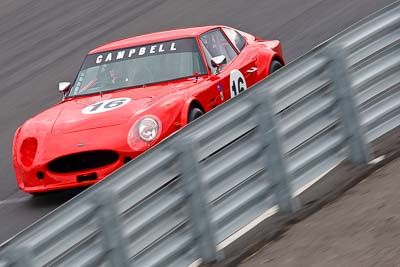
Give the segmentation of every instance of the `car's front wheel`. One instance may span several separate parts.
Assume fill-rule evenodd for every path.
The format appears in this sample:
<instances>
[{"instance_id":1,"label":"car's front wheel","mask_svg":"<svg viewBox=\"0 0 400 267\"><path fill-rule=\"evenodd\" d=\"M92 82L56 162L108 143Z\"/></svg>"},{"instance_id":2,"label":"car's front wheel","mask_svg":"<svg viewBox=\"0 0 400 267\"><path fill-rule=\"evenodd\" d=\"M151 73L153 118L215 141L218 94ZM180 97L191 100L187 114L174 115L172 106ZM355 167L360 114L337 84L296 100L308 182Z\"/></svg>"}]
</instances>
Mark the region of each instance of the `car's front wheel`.
<instances>
[{"instance_id":1,"label":"car's front wheel","mask_svg":"<svg viewBox=\"0 0 400 267\"><path fill-rule=\"evenodd\" d=\"M272 61L270 65L269 72L270 74L274 72L282 67L283 67L282 63L275 59L273 60Z\"/></svg>"},{"instance_id":2,"label":"car's front wheel","mask_svg":"<svg viewBox=\"0 0 400 267\"><path fill-rule=\"evenodd\" d=\"M200 108L196 107L192 107L189 112L188 117L188 121L189 123L193 121L203 115L204 113Z\"/></svg>"}]
</instances>

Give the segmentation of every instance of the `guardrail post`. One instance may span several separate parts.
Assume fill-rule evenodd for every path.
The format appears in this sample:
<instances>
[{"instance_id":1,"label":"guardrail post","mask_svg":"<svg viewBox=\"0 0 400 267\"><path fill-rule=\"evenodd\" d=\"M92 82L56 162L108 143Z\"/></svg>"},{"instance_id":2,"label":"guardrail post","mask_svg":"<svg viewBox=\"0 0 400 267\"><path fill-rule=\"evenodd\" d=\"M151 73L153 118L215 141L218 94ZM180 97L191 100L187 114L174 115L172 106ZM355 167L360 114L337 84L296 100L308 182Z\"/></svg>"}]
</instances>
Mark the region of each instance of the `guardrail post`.
<instances>
[{"instance_id":1,"label":"guardrail post","mask_svg":"<svg viewBox=\"0 0 400 267\"><path fill-rule=\"evenodd\" d=\"M8 259L10 265L8 266L19 267L33 267L36 265L32 262L34 257L33 256L30 248L29 248L25 245L21 245L19 246L13 247L7 250L7 252L3 255L0 256L6 256L4 257Z\"/></svg>"},{"instance_id":2,"label":"guardrail post","mask_svg":"<svg viewBox=\"0 0 400 267\"><path fill-rule=\"evenodd\" d=\"M254 96L254 102L256 106L256 113L258 121L258 127L261 134L261 138L260 140L264 146L264 159L266 168L270 171L274 184L275 190L274 190L278 203L280 211L286 213L290 213L295 211L299 205L293 197L292 199L292 191L290 183L291 179L286 164L282 147L282 142L279 133L274 111L273 112L272 95L267 90L263 92L266 96L261 102L256 93Z\"/></svg>"},{"instance_id":3,"label":"guardrail post","mask_svg":"<svg viewBox=\"0 0 400 267\"><path fill-rule=\"evenodd\" d=\"M330 69L331 77L333 81L341 119L348 142L348 144L350 151L350 158L353 163L364 164L369 162L369 154L366 140L361 127L361 124L354 97L350 79L348 72L347 55L345 50L338 46L327 47L326 54L330 62Z\"/></svg>"},{"instance_id":4,"label":"guardrail post","mask_svg":"<svg viewBox=\"0 0 400 267\"><path fill-rule=\"evenodd\" d=\"M93 200L98 207L98 217L97 217L99 226L103 235L104 245L106 252L109 256L108 257L113 267L120 267L133 266L129 264L128 257L126 252L127 244L123 236L121 224L118 217L117 208L114 197L114 192L107 190L103 190L95 194L94 200Z\"/></svg>"},{"instance_id":5,"label":"guardrail post","mask_svg":"<svg viewBox=\"0 0 400 267\"><path fill-rule=\"evenodd\" d=\"M197 150L195 145L192 140L186 138L179 141L178 146L180 161L182 168L182 179L187 196L189 200L191 221L194 228L195 239L196 239L200 255L203 263L211 263L222 259L223 255L217 251L216 245L215 228L212 222L208 205L206 187L201 179L201 174L195 152Z\"/></svg>"}]
</instances>

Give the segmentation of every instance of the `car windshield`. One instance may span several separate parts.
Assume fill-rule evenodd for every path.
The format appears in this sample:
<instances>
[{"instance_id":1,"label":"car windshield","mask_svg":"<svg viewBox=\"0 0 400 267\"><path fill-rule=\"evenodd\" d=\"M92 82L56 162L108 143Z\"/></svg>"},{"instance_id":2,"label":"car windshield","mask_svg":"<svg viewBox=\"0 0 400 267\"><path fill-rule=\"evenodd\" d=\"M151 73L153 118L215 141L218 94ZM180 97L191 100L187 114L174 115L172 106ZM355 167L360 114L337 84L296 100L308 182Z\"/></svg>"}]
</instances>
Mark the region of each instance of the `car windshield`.
<instances>
[{"instance_id":1,"label":"car windshield","mask_svg":"<svg viewBox=\"0 0 400 267\"><path fill-rule=\"evenodd\" d=\"M103 52L87 56L76 79L74 84L68 94L68 97L110 91L122 88L141 86L188 77L195 75L202 75L207 73L205 66L196 41L194 38L180 39L157 43Z\"/></svg>"}]
</instances>

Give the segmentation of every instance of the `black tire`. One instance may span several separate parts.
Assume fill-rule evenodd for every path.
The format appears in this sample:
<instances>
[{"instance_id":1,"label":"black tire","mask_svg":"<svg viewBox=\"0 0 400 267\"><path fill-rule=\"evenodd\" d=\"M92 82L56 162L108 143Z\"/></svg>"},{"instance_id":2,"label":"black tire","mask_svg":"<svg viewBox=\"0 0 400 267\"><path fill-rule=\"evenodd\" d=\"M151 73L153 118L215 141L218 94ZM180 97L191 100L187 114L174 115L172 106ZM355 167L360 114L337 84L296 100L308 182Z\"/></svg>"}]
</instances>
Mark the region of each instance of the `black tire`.
<instances>
[{"instance_id":1,"label":"black tire","mask_svg":"<svg viewBox=\"0 0 400 267\"><path fill-rule=\"evenodd\" d=\"M204 113L200 108L196 107L192 107L189 112L188 117L188 121L189 123L193 121L203 115Z\"/></svg>"},{"instance_id":2,"label":"black tire","mask_svg":"<svg viewBox=\"0 0 400 267\"><path fill-rule=\"evenodd\" d=\"M270 74L274 72L282 67L283 67L282 63L277 60L273 60L270 65L269 72Z\"/></svg>"}]
</instances>

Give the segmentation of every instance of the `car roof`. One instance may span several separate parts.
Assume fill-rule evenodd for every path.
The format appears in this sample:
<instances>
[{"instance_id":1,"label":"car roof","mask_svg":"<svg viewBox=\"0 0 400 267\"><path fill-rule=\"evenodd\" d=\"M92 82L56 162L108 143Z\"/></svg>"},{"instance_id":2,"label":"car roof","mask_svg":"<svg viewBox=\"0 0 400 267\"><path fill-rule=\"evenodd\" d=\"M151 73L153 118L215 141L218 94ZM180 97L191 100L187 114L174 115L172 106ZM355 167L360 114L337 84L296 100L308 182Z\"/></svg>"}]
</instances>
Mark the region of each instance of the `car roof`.
<instances>
[{"instance_id":1,"label":"car roof","mask_svg":"<svg viewBox=\"0 0 400 267\"><path fill-rule=\"evenodd\" d=\"M226 27L221 25L210 25L208 26L194 27L171 30L152 33L131 37L107 43L100 46L90 51L89 54L93 54L108 51L130 47L135 46L171 40L191 37L195 37L203 33L215 28L222 27Z\"/></svg>"}]
</instances>

